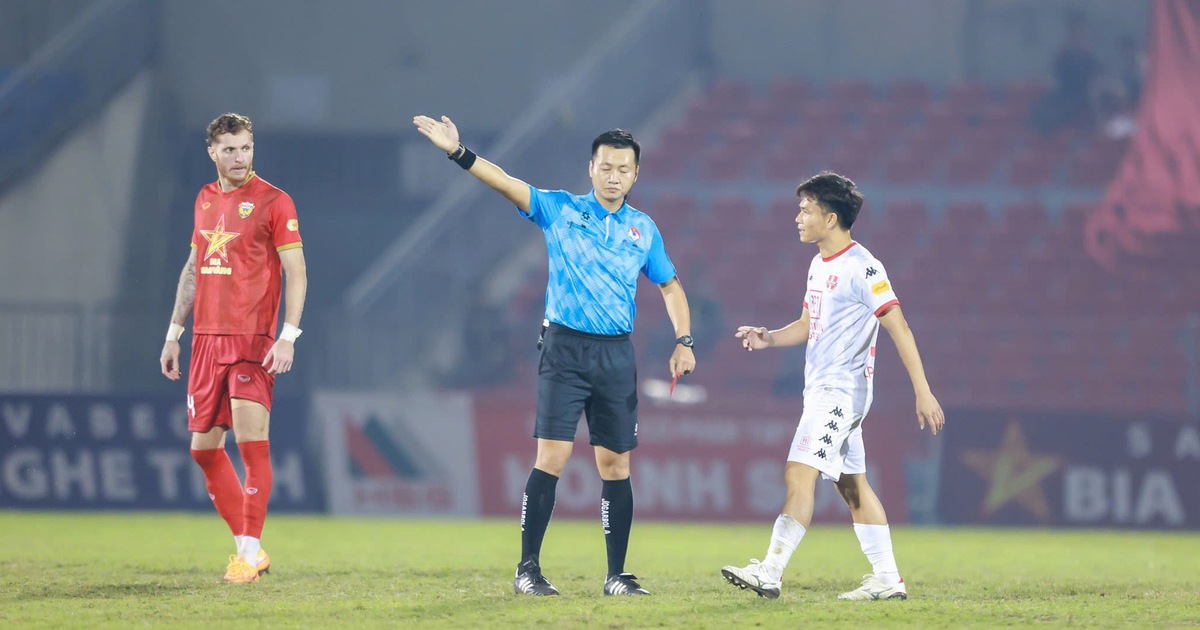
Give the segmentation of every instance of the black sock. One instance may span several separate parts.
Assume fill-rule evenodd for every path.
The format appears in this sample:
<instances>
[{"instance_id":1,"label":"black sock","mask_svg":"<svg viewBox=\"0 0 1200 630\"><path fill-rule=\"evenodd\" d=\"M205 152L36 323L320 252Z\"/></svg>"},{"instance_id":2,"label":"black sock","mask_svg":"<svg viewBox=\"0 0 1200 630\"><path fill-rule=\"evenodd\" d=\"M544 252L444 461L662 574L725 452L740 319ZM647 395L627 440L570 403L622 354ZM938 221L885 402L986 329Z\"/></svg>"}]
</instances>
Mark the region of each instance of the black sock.
<instances>
[{"instance_id":1,"label":"black sock","mask_svg":"<svg viewBox=\"0 0 1200 630\"><path fill-rule=\"evenodd\" d=\"M541 545L553 511L558 477L535 468L531 472L526 485L522 502L521 525L521 539L522 543L521 562L531 559L537 563Z\"/></svg>"},{"instance_id":2,"label":"black sock","mask_svg":"<svg viewBox=\"0 0 1200 630\"><path fill-rule=\"evenodd\" d=\"M623 573L633 515L633 496L630 478L620 480L603 480L601 511L602 525L605 535L608 564L608 575L611 576Z\"/></svg>"}]
</instances>

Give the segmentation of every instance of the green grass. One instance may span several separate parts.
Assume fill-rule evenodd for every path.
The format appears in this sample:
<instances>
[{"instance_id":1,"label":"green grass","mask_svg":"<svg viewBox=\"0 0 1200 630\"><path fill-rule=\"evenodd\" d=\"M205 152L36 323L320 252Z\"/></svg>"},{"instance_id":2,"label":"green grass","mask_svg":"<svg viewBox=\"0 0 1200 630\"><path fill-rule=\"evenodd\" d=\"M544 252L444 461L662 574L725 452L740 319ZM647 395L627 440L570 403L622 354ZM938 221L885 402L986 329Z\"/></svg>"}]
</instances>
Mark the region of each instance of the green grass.
<instances>
[{"instance_id":1,"label":"green grass","mask_svg":"<svg viewBox=\"0 0 1200 630\"><path fill-rule=\"evenodd\" d=\"M655 595L642 598L603 598L604 546L598 522L553 522L542 554L544 569L563 594L557 598L515 598L510 582L519 547L516 521L399 520L272 516L264 539L275 568L257 584L234 586L219 583L233 541L216 515L102 513L0 513L0 626L242 626L483 627L766 627L852 627L1074 626L1179 627L1200 624L1200 534L984 529L896 528L892 536L911 597L907 602L839 602L835 595L854 586L868 567L850 527L813 527L790 563L780 600L765 600L727 585L718 574L720 566L762 556L772 525L712 525L636 523L628 566Z\"/></svg>"}]
</instances>

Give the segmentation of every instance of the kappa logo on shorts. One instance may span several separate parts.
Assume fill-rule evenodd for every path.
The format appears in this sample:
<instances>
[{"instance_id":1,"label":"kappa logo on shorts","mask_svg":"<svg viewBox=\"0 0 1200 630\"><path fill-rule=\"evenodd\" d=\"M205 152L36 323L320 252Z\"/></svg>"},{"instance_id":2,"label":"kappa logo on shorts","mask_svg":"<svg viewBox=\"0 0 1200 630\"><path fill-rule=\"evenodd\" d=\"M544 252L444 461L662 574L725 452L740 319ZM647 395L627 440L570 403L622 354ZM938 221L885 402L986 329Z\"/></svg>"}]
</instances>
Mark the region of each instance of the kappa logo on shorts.
<instances>
[{"instance_id":1,"label":"kappa logo on shorts","mask_svg":"<svg viewBox=\"0 0 1200 630\"><path fill-rule=\"evenodd\" d=\"M826 444L831 446L833 442L832 441L831 437L827 434L820 439L820 441Z\"/></svg>"},{"instance_id":2,"label":"kappa logo on shorts","mask_svg":"<svg viewBox=\"0 0 1200 630\"><path fill-rule=\"evenodd\" d=\"M253 495L257 494L258 490L257 488L251 487L247 487L245 490L246 494Z\"/></svg>"},{"instance_id":3,"label":"kappa logo on shorts","mask_svg":"<svg viewBox=\"0 0 1200 630\"><path fill-rule=\"evenodd\" d=\"M208 493L208 497L209 497L211 501L215 501L215 495L211 493Z\"/></svg>"},{"instance_id":4,"label":"kappa logo on shorts","mask_svg":"<svg viewBox=\"0 0 1200 630\"><path fill-rule=\"evenodd\" d=\"M839 418L844 418L843 412L840 408L840 407L836 407L831 411L831 415L835 416Z\"/></svg>"},{"instance_id":5,"label":"kappa logo on shorts","mask_svg":"<svg viewBox=\"0 0 1200 630\"><path fill-rule=\"evenodd\" d=\"M238 374L237 377L238 381L242 382L243 383L248 383L251 381L251 377L248 375L242 374Z\"/></svg>"},{"instance_id":6,"label":"kappa logo on shorts","mask_svg":"<svg viewBox=\"0 0 1200 630\"><path fill-rule=\"evenodd\" d=\"M831 421L825 425L828 428L833 431L838 431L838 426L839 426L836 421Z\"/></svg>"},{"instance_id":7,"label":"kappa logo on shorts","mask_svg":"<svg viewBox=\"0 0 1200 630\"><path fill-rule=\"evenodd\" d=\"M815 454L822 459L827 459L827 454L824 448L822 448Z\"/></svg>"}]
</instances>

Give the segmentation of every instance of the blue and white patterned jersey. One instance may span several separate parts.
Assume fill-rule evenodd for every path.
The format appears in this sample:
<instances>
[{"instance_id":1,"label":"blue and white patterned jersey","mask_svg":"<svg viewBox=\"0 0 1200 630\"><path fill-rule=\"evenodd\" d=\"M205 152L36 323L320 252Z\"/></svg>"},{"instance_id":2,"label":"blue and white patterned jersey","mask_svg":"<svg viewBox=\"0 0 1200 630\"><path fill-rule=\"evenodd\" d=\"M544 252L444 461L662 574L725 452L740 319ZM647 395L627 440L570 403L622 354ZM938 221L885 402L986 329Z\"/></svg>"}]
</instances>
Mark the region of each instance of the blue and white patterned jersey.
<instances>
[{"instance_id":1,"label":"blue and white patterned jersey","mask_svg":"<svg viewBox=\"0 0 1200 630\"><path fill-rule=\"evenodd\" d=\"M547 191L531 187L529 218L544 231L548 251L549 269L546 297L546 318L551 322L591 334L616 335L632 332L636 308L634 299L639 271L656 284L664 284L676 276L676 270L667 254L662 238L654 222L645 214L626 204L611 214L596 199L594 191L582 197L565 191Z\"/></svg>"}]
</instances>

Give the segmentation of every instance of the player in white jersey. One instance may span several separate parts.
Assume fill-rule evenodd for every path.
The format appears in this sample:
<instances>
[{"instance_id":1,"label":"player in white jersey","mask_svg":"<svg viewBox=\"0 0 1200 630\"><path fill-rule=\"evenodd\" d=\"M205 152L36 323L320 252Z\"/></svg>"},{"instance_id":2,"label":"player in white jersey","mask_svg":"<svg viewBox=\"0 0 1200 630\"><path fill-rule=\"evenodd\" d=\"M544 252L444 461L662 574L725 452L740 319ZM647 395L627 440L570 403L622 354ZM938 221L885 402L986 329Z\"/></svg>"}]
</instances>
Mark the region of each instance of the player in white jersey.
<instances>
[{"instance_id":1,"label":"player in white jersey","mask_svg":"<svg viewBox=\"0 0 1200 630\"><path fill-rule=\"evenodd\" d=\"M770 598L778 598L785 566L803 537L813 515L815 486L819 476L833 481L850 508L857 537L873 569L857 589L838 595L843 600L907 599L907 590L896 565L885 510L866 479L862 423L871 405L876 340L881 323L893 340L914 387L918 425L937 434L944 424L944 414L927 381L916 344L882 264L866 248L852 240L850 231L864 200L850 179L825 171L798 186L799 212L795 219L801 242L817 244L819 251L810 265L802 316L777 331L755 326L739 326L736 335L748 351L807 343L803 413L790 448L784 474L787 493L782 513L777 517L766 557L745 567L725 566L721 574L732 584Z\"/></svg>"}]
</instances>

